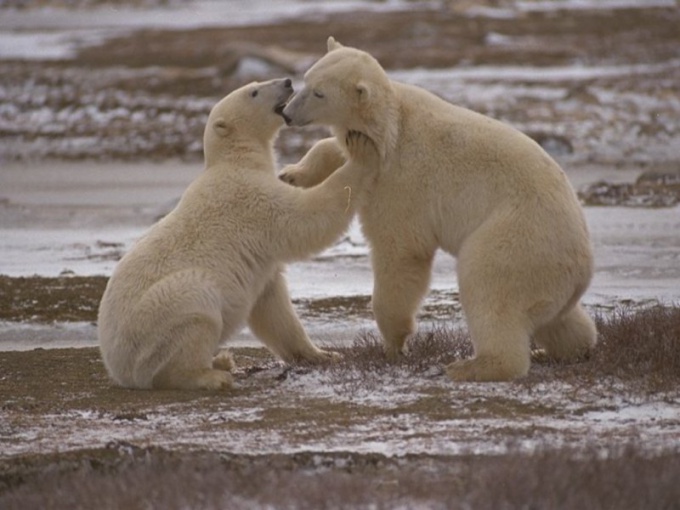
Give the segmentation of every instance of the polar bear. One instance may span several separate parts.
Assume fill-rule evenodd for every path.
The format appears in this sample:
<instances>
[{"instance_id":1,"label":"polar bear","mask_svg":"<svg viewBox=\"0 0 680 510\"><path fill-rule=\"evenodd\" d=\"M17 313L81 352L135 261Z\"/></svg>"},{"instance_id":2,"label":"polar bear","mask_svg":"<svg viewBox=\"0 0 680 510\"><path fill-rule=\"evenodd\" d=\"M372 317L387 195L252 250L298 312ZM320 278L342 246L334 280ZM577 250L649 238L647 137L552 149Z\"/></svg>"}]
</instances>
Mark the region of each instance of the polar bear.
<instances>
[{"instance_id":1,"label":"polar bear","mask_svg":"<svg viewBox=\"0 0 680 510\"><path fill-rule=\"evenodd\" d=\"M280 110L293 91L289 78L261 83L252 83L229 94L211 110L204 135L205 171L188 187L176 208L150 229L119 262L107 286L99 307L98 326L99 344L105 365L114 382L129 388L198 389L222 389L231 386L230 358L215 354L220 344L247 323L253 332L271 351L287 362L325 360L332 355L312 345L292 307L283 273L284 263L308 257L330 245L347 228L355 210L352 190L359 190L370 175L362 169L377 167L377 153L367 138L350 133L346 142L348 163L320 185L306 190L292 187L277 179L273 149L274 140L283 123ZM368 164L358 164L363 156Z\"/></svg>"},{"instance_id":2,"label":"polar bear","mask_svg":"<svg viewBox=\"0 0 680 510\"><path fill-rule=\"evenodd\" d=\"M415 332L415 313L428 290L433 256L439 248L456 257L460 297L475 351L473 359L457 361L447 367L448 376L457 381L505 381L524 376L529 371L531 338L553 359L574 360L587 354L596 345L596 327L579 302L593 274L593 259L587 224L573 189L558 164L533 140L504 123L446 102L423 89L391 80L375 59L366 52L343 46L329 37L327 54L312 66L304 76L304 88L295 94L282 113L291 125L323 124L331 127L335 137L318 142L297 165L287 166L279 176L285 181L300 186L312 186L322 181L344 162L344 141L347 131L361 131L375 143L380 157L377 180L364 191L358 212L370 248L374 274L373 311L389 357L395 358L404 351L407 338Z\"/></svg>"}]
</instances>

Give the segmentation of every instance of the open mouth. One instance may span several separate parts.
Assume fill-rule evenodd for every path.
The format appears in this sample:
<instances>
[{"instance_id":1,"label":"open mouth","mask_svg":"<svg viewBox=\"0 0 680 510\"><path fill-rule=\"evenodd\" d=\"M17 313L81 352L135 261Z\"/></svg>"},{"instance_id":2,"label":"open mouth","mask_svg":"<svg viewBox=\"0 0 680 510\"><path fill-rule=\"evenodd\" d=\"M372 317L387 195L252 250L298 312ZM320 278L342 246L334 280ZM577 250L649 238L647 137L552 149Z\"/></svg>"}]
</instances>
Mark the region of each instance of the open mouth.
<instances>
[{"instance_id":1,"label":"open mouth","mask_svg":"<svg viewBox=\"0 0 680 510\"><path fill-rule=\"evenodd\" d=\"M282 117L287 125L291 124L292 119L285 115L283 112L287 102L285 102L275 106L274 111L276 114Z\"/></svg>"}]
</instances>

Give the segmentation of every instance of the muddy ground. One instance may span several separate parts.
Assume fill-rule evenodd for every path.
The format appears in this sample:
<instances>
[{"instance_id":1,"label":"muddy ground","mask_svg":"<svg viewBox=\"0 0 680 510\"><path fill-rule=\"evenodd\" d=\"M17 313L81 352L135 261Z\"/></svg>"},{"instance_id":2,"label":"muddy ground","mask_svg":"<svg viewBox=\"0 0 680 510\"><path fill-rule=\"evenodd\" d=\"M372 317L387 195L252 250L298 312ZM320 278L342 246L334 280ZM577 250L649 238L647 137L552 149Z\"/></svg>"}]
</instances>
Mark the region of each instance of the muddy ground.
<instances>
[{"instance_id":1,"label":"muddy ground","mask_svg":"<svg viewBox=\"0 0 680 510\"><path fill-rule=\"evenodd\" d=\"M680 402L677 380L677 313L673 309L665 315L640 316L638 345L657 344L663 360L641 353L622 358L611 346L614 338L632 338L633 327L625 321L609 328L592 360L564 367L538 357L527 380L499 385L452 385L442 374L442 365L471 351L465 332L447 332L447 349L432 348L425 332L421 353L395 367L385 363L374 340L358 338L342 367L283 367L262 349L237 349L236 388L225 394L131 391L111 386L96 349L49 349L0 353L0 508L90 508L142 508L145 502L169 508L193 507L382 508L520 508L532 503L541 508L673 508L678 501ZM305 67L322 53L327 35L372 52L388 70L409 79L415 71L459 68L464 72L453 87L433 74L432 89L447 99L513 123L544 145L567 168L595 164L650 172L640 183L604 184L581 192L584 203L666 207L677 204L680 161L680 64L680 8L515 11L513 17L481 15L462 7L476 2L441 3L439 7L416 2L408 12L352 12L310 16L260 26L136 31L82 49L75 57L56 61L3 60L0 93L0 162L162 160L171 158L200 162L202 132L209 109L223 94L247 81L289 75L299 80ZM24 325L93 322L106 277L0 278L0 320ZM327 298L304 306L321 314L370 316L367 299ZM283 161L298 159L322 130L283 130L278 146ZM545 77L481 78L475 71L496 65L545 70ZM609 69L578 80L556 68ZM482 2L490 5L512 10L514 2Z\"/></svg>"}]
</instances>

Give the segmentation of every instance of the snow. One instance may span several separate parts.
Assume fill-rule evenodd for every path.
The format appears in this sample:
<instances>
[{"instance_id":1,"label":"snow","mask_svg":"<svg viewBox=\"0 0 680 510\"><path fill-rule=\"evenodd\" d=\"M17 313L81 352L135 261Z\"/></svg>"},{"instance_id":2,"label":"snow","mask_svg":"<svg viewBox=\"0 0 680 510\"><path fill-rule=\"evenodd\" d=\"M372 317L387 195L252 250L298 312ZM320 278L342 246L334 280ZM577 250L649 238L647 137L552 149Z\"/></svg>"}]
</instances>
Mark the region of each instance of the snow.
<instances>
[{"instance_id":1,"label":"snow","mask_svg":"<svg viewBox=\"0 0 680 510\"><path fill-rule=\"evenodd\" d=\"M456 455L467 453L501 454L518 447L528 453L544 448L572 447L576 449L595 444L605 449L614 445L637 443L648 452L677 451L680 428L679 401L677 393L634 401L622 397L603 381L591 388L576 387L561 381L546 382L535 388L509 383L491 385L472 383L454 385L444 377L436 379L396 373L373 384L369 399L345 392L346 385L324 371L307 374L292 374L282 383L257 396L257 402L269 402L278 407L294 407L300 402L322 399L361 406L363 413L348 415L346 423L318 425L317 430L300 429L298 423L279 423L272 429L268 424L264 409L246 397L228 396L218 408L204 411L189 410L181 403L157 407L136 417L124 418L88 409L35 417L3 443L3 456L103 447L113 442L131 443L141 447L151 445L176 449L209 449L247 455L336 452L376 453L393 458L409 454ZM393 385L395 375L402 375L413 400L425 397L434 389L444 390L437 397L444 409L451 410L444 419L434 419L403 407L408 402ZM275 378L281 369L275 369L260 376Z\"/></svg>"},{"instance_id":2,"label":"snow","mask_svg":"<svg viewBox=\"0 0 680 510\"><path fill-rule=\"evenodd\" d=\"M244 26L288 19L317 16L337 12L350 12L359 10L388 11L412 9L412 2L405 0L392 0L385 2L373 2L362 0L309 1L301 0L251 0L246 3L220 0L199 0L193 2L172 4L159 8L138 8L127 6L104 6L86 9L69 9L49 7L29 9L0 9L0 58L45 59L60 59L73 57L77 48L99 43L108 38L121 36L135 29L144 28L185 29L215 26ZM599 9L675 7L674 0L568 0L532 1L517 1L513 8L502 8L474 6L465 11L466 16L505 19L512 19L522 12L582 9ZM421 2L421 8L441 9L441 1Z\"/></svg>"}]
</instances>

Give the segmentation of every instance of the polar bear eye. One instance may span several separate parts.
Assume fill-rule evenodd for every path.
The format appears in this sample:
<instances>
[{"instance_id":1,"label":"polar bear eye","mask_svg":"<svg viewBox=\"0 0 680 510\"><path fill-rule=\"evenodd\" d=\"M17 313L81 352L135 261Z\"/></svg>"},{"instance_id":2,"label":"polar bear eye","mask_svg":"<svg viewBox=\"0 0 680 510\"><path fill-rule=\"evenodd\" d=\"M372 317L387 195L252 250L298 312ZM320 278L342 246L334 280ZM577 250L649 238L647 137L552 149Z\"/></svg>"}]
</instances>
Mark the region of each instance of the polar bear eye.
<instances>
[{"instance_id":1,"label":"polar bear eye","mask_svg":"<svg viewBox=\"0 0 680 510\"><path fill-rule=\"evenodd\" d=\"M314 90L313 93L315 97L320 98L324 98L324 94L316 90Z\"/></svg>"},{"instance_id":2,"label":"polar bear eye","mask_svg":"<svg viewBox=\"0 0 680 510\"><path fill-rule=\"evenodd\" d=\"M256 97L258 94L258 90L256 89L251 92L251 97Z\"/></svg>"}]
</instances>

